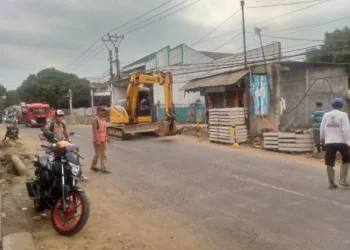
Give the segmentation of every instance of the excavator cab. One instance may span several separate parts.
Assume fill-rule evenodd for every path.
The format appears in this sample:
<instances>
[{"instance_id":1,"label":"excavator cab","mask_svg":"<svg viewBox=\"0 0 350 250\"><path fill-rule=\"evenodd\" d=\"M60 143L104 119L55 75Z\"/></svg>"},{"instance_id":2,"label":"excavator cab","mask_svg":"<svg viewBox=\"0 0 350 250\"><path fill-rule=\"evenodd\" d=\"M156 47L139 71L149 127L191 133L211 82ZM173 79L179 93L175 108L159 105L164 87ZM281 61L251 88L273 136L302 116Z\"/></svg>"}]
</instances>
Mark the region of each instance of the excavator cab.
<instances>
[{"instance_id":1,"label":"excavator cab","mask_svg":"<svg viewBox=\"0 0 350 250\"><path fill-rule=\"evenodd\" d=\"M124 138L129 138L130 135L135 133L154 132L160 136L176 135L176 127L175 110L173 102L173 93L172 89L173 77L172 73L168 72L156 72L152 75L142 74L139 72L134 72L130 77L130 81L127 89L126 100L122 100L122 102L115 103L111 109L110 118L110 124L107 125L108 134ZM153 103L149 86L152 85L157 84L164 87L164 96L165 102L163 110L164 114L158 114L157 117L162 116L165 118L160 122L156 122L153 116L152 107L151 103Z\"/></svg>"},{"instance_id":2,"label":"excavator cab","mask_svg":"<svg viewBox=\"0 0 350 250\"><path fill-rule=\"evenodd\" d=\"M137 116L140 117L144 117L151 116L151 104L150 89L145 87L139 87L138 95L137 110Z\"/></svg>"}]
</instances>

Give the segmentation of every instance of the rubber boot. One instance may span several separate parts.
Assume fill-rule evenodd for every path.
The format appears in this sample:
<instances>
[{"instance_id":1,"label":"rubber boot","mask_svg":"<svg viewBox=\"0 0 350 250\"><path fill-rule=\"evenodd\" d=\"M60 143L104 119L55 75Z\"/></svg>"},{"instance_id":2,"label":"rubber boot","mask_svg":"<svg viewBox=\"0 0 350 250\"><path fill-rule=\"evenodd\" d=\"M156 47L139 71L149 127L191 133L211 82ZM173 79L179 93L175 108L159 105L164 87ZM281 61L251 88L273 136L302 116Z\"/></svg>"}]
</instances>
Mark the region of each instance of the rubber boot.
<instances>
[{"instance_id":1,"label":"rubber boot","mask_svg":"<svg viewBox=\"0 0 350 250\"><path fill-rule=\"evenodd\" d=\"M346 187L350 187L350 185L348 184L346 179L348 174L349 169L349 165L348 164L344 164L341 166L340 173L340 179L339 184Z\"/></svg>"},{"instance_id":2,"label":"rubber boot","mask_svg":"<svg viewBox=\"0 0 350 250\"><path fill-rule=\"evenodd\" d=\"M327 167L327 173L329 181L329 189L336 189L338 187L335 183L334 181L335 177L335 171L333 167Z\"/></svg>"}]
</instances>

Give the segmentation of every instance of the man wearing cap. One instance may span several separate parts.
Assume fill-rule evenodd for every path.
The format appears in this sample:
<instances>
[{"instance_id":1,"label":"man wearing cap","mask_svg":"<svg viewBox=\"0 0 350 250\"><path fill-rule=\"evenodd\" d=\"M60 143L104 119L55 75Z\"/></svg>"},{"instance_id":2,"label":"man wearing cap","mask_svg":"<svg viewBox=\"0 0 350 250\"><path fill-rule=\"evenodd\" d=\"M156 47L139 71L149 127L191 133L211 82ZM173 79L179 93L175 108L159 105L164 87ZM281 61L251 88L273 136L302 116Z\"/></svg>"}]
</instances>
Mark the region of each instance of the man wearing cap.
<instances>
[{"instance_id":1,"label":"man wearing cap","mask_svg":"<svg viewBox=\"0 0 350 250\"><path fill-rule=\"evenodd\" d=\"M101 171L101 173L105 173L109 174L111 172L110 171L106 169L107 151L107 144L109 141L107 134L106 124L105 119L106 110L105 108L101 106L97 108L97 113L95 117L92 121L93 144L95 152L95 155L92 161L91 168L92 171ZM101 168L97 168L97 163L100 157L101 157Z\"/></svg>"},{"instance_id":2,"label":"man wearing cap","mask_svg":"<svg viewBox=\"0 0 350 250\"><path fill-rule=\"evenodd\" d=\"M55 137L62 138L64 138L66 141L71 142L66 124L63 122L65 114L64 114L63 110L56 110L55 112L53 121L52 121L45 126L46 129L53 133ZM89 179L83 175L82 174L80 180L82 181L86 181Z\"/></svg>"},{"instance_id":3,"label":"man wearing cap","mask_svg":"<svg viewBox=\"0 0 350 250\"><path fill-rule=\"evenodd\" d=\"M349 168L350 156L349 152L350 140L350 126L348 116L345 112L339 111L342 109L344 102L341 98L335 98L332 102L333 111L326 113L323 117L320 128L320 136L322 141L325 141L326 149L325 159L325 163L327 167L327 173L329 181L329 189L336 189L338 186L334 183L335 173L334 166L337 152L341 153L342 159L342 163L340 171L340 179L339 184L346 187L350 187L346 180Z\"/></svg>"},{"instance_id":4,"label":"man wearing cap","mask_svg":"<svg viewBox=\"0 0 350 250\"><path fill-rule=\"evenodd\" d=\"M321 148L320 131L320 127L322 120L323 117L326 112L322 109L323 103L321 102L316 102L316 111L313 112L311 116L311 118L313 122L313 131L316 147L319 154L321 152ZM324 148L322 148L323 152L324 150Z\"/></svg>"},{"instance_id":5,"label":"man wearing cap","mask_svg":"<svg viewBox=\"0 0 350 250\"><path fill-rule=\"evenodd\" d=\"M66 139L67 141L71 142L67 128L66 124L63 122L64 118L65 115L63 111L58 109L55 112L54 120L51 122L47 124L45 128L51 132L54 133L55 137L62 138Z\"/></svg>"}]
</instances>

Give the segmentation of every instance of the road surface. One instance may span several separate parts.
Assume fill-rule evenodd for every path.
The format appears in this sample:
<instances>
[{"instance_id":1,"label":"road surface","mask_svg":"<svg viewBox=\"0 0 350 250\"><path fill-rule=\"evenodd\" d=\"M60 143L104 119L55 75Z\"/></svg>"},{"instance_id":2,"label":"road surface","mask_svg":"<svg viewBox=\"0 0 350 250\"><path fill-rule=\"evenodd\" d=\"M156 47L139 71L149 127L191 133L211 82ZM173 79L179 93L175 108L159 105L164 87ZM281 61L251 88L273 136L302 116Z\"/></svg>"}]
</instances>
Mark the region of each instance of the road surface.
<instances>
[{"instance_id":1,"label":"road surface","mask_svg":"<svg viewBox=\"0 0 350 250\"><path fill-rule=\"evenodd\" d=\"M107 181L98 183L100 188L105 190L107 183L117 189L126 190L133 199L137 200L154 214L164 215L168 218L175 218L209 249L242 249L246 250L299 249L350 250L350 191L343 188L333 191L327 189L326 171L323 167L304 165L261 156L247 152L243 150L224 149L204 143L197 143L187 137L177 137L157 138L146 136L138 136L129 141L113 140L109 147L108 158L108 167L113 173L105 177ZM86 165L90 163L93 152L91 141L91 129L87 126L76 126L69 129L76 132L75 143L79 145L81 152L86 158ZM20 132L30 136L38 136L29 128L23 128ZM90 178L94 178L94 173L85 172Z\"/></svg>"}]
</instances>

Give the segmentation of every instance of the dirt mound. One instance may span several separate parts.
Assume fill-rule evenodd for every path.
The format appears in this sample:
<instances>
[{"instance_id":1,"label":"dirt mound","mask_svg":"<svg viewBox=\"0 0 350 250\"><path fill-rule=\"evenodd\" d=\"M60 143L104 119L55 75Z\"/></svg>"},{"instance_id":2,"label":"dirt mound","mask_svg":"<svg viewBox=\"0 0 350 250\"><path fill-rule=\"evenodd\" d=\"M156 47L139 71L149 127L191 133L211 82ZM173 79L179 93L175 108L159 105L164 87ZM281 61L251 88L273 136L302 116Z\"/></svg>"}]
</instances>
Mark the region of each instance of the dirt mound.
<instances>
[{"instance_id":1,"label":"dirt mound","mask_svg":"<svg viewBox=\"0 0 350 250\"><path fill-rule=\"evenodd\" d=\"M20 147L24 145L22 143L18 141L8 140L9 141L4 141L0 142L0 148L3 149L16 147Z\"/></svg>"}]
</instances>

